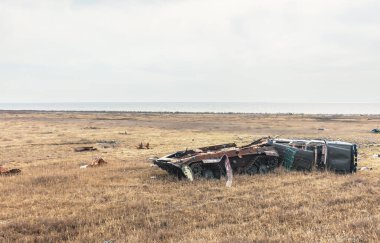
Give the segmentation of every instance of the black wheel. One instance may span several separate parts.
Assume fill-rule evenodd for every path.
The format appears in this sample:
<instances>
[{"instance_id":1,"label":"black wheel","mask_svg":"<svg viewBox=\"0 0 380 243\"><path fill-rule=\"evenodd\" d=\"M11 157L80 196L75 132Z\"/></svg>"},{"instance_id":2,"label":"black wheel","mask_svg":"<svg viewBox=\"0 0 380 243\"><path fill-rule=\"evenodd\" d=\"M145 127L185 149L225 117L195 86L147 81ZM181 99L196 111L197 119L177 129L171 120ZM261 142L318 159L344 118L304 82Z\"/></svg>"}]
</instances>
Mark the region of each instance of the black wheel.
<instances>
[{"instance_id":1,"label":"black wheel","mask_svg":"<svg viewBox=\"0 0 380 243\"><path fill-rule=\"evenodd\" d=\"M208 179L220 179L222 175L223 172L220 166L216 164L210 164L204 165L203 163L199 162L189 165L193 173L195 179L196 178L203 178L201 177Z\"/></svg>"},{"instance_id":2,"label":"black wheel","mask_svg":"<svg viewBox=\"0 0 380 243\"><path fill-rule=\"evenodd\" d=\"M257 167L254 162L251 162L245 170L245 172L249 175L253 175L257 174L259 170L258 171L258 167Z\"/></svg>"},{"instance_id":3,"label":"black wheel","mask_svg":"<svg viewBox=\"0 0 380 243\"><path fill-rule=\"evenodd\" d=\"M261 174L265 174L269 172L269 167L266 165L260 165L259 169L259 173Z\"/></svg>"},{"instance_id":4,"label":"black wheel","mask_svg":"<svg viewBox=\"0 0 380 243\"><path fill-rule=\"evenodd\" d=\"M207 179L214 179L215 177L213 171L209 169L205 169L204 171L203 169L203 177Z\"/></svg>"},{"instance_id":5,"label":"black wheel","mask_svg":"<svg viewBox=\"0 0 380 243\"><path fill-rule=\"evenodd\" d=\"M225 171L223 169L220 164L214 164L213 167L213 172L214 178L219 179L223 176L225 175Z\"/></svg>"},{"instance_id":6,"label":"black wheel","mask_svg":"<svg viewBox=\"0 0 380 243\"><path fill-rule=\"evenodd\" d=\"M275 157L273 157L262 155L258 156L256 156L250 163L247 167L246 166L245 172L250 175L259 174L265 174L269 172L274 170L278 165L278 159Z\"/></svg>"},{"instance_id":7,"label":"black wheel","mask_svg":"<svg viewBox=\"0 0 380 243\"><path fill-rule=\"evenodd\" d=\"M194 178L201 178L203 175L203 167L202 163L198 162L199 163L194 163L190 165L190 167L193 173Z\"/></svg>"}]
</instances>

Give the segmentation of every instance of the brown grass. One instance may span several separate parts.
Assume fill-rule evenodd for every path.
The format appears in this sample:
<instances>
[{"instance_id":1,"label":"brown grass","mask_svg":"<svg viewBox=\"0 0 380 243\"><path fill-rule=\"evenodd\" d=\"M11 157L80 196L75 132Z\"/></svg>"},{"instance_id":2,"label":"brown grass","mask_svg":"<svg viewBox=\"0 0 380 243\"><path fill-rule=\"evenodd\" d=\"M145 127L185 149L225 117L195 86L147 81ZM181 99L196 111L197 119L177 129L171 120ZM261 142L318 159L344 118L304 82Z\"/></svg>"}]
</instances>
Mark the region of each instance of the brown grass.
<instances>
[{"instance_id":1,"label":"brown grass","mask_svg":"<svg viewBox=\"0 0 380 243\"><path fill-rule=\"evenodd\" d=\"M354 117L341 116L323 117L307 116L245 115L145 114L117 113L0 113L0 132L0 142L0 163L7 167L19 167L23 172L18 176L0 178L0 242L100 242L107 240L138 242L249 242L256 241L363 242L380 240L380 159L371 158L373 154L380 153L380 147L368 147L369 143L380 143L380 136L368 132L379 123L379 117L358 116ZM146 159L153 155L162 155L178 149L198 147L221 142L235 142L241 144L266 134L310 138L320 137L341 139L359 143L361 147L361 165L373 167L372 171L361 171L354 175L337 175L330 173L301 173L279 170L272 174L264 176L234 176L233 188L226 188L223 180L187 182L177 180L157 168L152 168ZM80 163L90 163L95 156L100 156L110 163L103 167L79 170ZM74 153L72 148L85 142L98 148L95 152ZM138 150L135 145L142 141L150 141L153 150ZM104 148L96 141L114 141L118 141L118 147ZM318 131L318 127L325 127L327 131ZM83 129L88 127L99 127L103 129Z\"/></svg>"}]
</instances>

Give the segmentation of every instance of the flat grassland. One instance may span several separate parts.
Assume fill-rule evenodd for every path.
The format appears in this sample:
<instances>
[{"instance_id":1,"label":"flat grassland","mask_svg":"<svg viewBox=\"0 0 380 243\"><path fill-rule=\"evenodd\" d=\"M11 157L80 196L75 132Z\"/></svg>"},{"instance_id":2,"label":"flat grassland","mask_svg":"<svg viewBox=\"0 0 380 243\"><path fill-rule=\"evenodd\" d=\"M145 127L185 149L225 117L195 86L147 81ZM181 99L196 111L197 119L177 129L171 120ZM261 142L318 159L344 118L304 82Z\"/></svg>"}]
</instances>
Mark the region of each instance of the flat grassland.
<instances>
[{"instance_id":1,"label":"flat grassland","mask_svg":"<svg viewBox=\"0 0 380 243\"><path fill-rule=\"evenodd\" d=\"M58 242L62 241L79 242L102 242L109 239L118 242L240 242L269 241L335 242L380 242L380 158L374 158L373 154L380 154L380 135L369 132L380 125L380 116L275 115L233 114L107 113L73 112L11 112L1 111L0 116L0 165L9 168L21 168L22 174L11 177L0 177L0 242ZM225 188L225 180L180 181L155 167L151 167L147 158L155 155L160 156L177 150L230 142L235 142L240 145L267 135L285 138L322 138L355 142L360 146L360 167L366 166L374 169L350 175L338 175L331 173L317 173L288 172L281 169L268 175L251 176L235 175L232 188ZM89 163L97 155L109 162L105 167L78 169L82 163ZM79 146L95 146L97 151L77 153L72 149ZM151 149L137 150L136 146L141 142L150 142Z\"/></svg>"}]
</instances>

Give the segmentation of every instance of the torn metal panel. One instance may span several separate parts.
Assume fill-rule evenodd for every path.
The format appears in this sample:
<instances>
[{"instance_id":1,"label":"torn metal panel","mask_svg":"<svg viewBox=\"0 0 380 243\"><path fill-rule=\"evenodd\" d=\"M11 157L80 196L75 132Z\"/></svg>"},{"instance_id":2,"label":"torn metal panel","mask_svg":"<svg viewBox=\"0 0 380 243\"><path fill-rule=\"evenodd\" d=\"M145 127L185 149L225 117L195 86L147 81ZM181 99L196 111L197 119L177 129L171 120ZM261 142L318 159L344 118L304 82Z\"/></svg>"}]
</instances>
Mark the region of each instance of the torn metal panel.
<instances>
[{"instance_id":1,"label":"torn metal panel","mask_svg":"<svg viewBox=\"0 0 380 243\"><path fill-rule=\"evenodd\" d=\"M193 173L190 167L188 166L183 166L182 169L182 171L185 176L185 177L191 181L193 181L194 177Z\"/></svg>"},{"instance_id":2,"label":"torn metal panel","mask_svg":"<svg viewBox=\"0 0 380 243\"><path fill-rule=\"evenodd\" d=\"M203 151L204 152L219 150L227 148L237 147L238 146L234 143L230 143L226 144L216 145L210 146L199 148L198 149Z\"/></svg>"},{"instance_id":3,"label":"torn metal panel","mask_svg":"<svg viewBox=\"0 0 380 243\"><path fill-rule=\"evenodd\" d=\"M356 172L357 168L357 149L356 145L351 144L347 143L337 142L327 142L327 150L326 167L330 170L341 172Z\"/></svg>"},{"instance_id":4,"label":"torn metal panel","mask_svg":"<svg viewBox=\"0 0 380 243\"><path fill-rule=\"evenodd\" d=\"M226 185L227 187L231 187L232 186L233 174L233 173L229 159L226 155L224 156L223 156L222 160L226 161L225 162L225 166L227 178Z\"/></svg>"}]
</instances>

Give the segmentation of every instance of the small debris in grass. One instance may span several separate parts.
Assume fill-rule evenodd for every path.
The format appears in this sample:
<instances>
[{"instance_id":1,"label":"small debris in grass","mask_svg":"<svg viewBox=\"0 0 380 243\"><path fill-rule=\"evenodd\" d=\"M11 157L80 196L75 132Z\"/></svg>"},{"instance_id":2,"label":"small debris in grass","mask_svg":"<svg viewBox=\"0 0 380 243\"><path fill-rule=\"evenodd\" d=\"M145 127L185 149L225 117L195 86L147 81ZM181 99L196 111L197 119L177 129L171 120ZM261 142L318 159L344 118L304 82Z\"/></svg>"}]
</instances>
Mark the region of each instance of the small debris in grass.
<instances>
[{"instance_id":1,"label":"small debris in grass","mask_svg":"<svg viewBox=\"0 0 380 243\"><path fill-rule=\"evenodd\" d=\"M84 129L86 129L93 130L100 129L102 128L91 126L87 127L82 128Z\"/></svg>"},{"instance_id":2,"label":"small debris in grass","mask_svg":"<svg viewBox=\"0 0 380 243\"><path fill-rule=\"evenodd\" d=\"M324 131L328 129L322 128L318 128L319 131Z\"/></svg>"},{"instance_id":3,"label":"small debris in grass","mask_svg":"<svg viewBox=\"0 0 380 243\"><path fill-rule=\"evenodd\" d=\"M102 166L107 164L107 162L103 159L101 157L97 157L99 158L96 158L89 164L84 165L80 166L80 169L90 168L93 167L97 167Z\"/></svg>"},{"instance_id":4,"label":"small debris in grass","mask_svg":"<svg viewBox=\"0 0 380 243\"><path fill-rule=\"evenodd\" d=\"M19 169L14 168L12 169L7 169L1 166L0 167L0 176L9 176L16 175L21 173L21 170Z\"/></svg>"},{"instance_id":5,"label":"small debris in grass","mask_svg":"<svg viewBox=\"0 0 380 243\"><path fill-rule=\"evenodd\" d=\"M100 140L96 142L98 143L97 144L103 148L112 148L117 147L115 146L119 143L117 141L113 140L108 140L110 141L104 140Z\"/></svg>"},{"instance_id":6,"label":"small debris in grass","mask_svg":"<svg viewBox=\"0 0 380 243\"><path fill-rule=\"evenodd\" d=\"M97 149L91 146L86 146L82 147L78 147L74 148L75 153L76 152L80 152L93 151L97 150Z\"/></svg>"},{"instance_id":7,"label":"small debris in grass","mask_svg":"<svg viewBox=\"0 0 380 243\"><path fill-rule=\"evenodd\" d=\"M155 176L151 176L150 179L157 179L157 177Z\"/></svg>"},{"instance_id":8,"label":"small debris in grass","mask_svg":"<svg viewBox=\"0 0 380 243\"><path fill-rule=\"evenodd\" d=\"M149 142L148 142L144 145L142 141L138 146L135 147L138 149L151 149Z\"/></svg>"},{"instance_id":9,"label":"small debris in grass","mask_svg":"<svg viewBox=\"0 0 380 243\"><path fill-rule=\"evenodd\" d=\"M380 129L376 128L371 131L373 133L380 133Z\"/></svg>"},{"instance_id":10,"label":"small debris in grass","mask_svg":"<svg viewBox=\"0 0 380 243\"><path fill-rule=\"evenodd\" d=\"M362 167L361 166L360 171L365 171L372 170L372 168L370 167Z\"/></svg>"}]
</instances>

